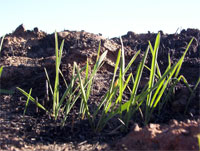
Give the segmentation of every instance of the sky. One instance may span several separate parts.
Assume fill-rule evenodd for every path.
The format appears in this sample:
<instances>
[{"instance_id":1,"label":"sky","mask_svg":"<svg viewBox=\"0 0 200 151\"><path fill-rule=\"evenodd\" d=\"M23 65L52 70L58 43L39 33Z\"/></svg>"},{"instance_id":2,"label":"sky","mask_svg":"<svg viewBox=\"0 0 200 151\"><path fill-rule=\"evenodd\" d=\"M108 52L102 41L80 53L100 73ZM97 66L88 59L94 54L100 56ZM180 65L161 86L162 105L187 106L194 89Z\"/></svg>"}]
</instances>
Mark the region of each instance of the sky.
<instances>
[{"instance_id":1,"label":"sky","mask_svg":"<svg viewBox=\"0 0 200 151\"><path fill-rule=\"evenodd\" d=\"M175 33L177 29L197 28L200 29L200 0L0 0L0 36L14 31L20 24L24 25L26 29L32 30L34 27L38 27L39 29L48 33L51 33L55 31L71 30L75 30L79 31L82 30L96 34L100 33L105 37L110 38L123 35L130 31L137 33L147 33L148 31L156 33L161 30L165 33Z\"/></svg>"}]
</instances>

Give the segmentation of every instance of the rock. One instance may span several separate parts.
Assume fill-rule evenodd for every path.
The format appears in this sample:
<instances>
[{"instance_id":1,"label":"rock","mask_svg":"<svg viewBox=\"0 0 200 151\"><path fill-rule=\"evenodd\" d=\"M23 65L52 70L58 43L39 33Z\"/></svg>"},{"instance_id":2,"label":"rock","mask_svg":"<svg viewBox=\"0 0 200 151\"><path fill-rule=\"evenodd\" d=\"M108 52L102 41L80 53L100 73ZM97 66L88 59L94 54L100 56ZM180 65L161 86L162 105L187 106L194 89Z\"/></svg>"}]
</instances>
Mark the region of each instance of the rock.
<instances>
[{"instance_id":1,"label":"rock","mask_svg":"<svg viewBox=\"0 0 200 151\"><path fill-rule=\"evenodd\" d=\"M134 32L130 31L128 31L127 34L128 38L135 38L136 34Z\"/></svg>"},{"instance_id":2,"label":"rock","mask_svg":"<svg viewBox=\"0 0 200 151\"><path fill-rule=\"evenodd\" d=\"M40 30L36 27L33 29L35 33L38 33L39 31Z\"/></svg>"},{"instance_id":3,"label":"rock","mask_svg":"<svg viewBox=\"0 0 200 151\"><path fill-rule=\"evenodd\" d=\"M17 36L21 36L25 33L23 32L26 32L25 28L23 24L22 24L18 26L13 33L13 35Z\"/></svg>"}]
</instances>

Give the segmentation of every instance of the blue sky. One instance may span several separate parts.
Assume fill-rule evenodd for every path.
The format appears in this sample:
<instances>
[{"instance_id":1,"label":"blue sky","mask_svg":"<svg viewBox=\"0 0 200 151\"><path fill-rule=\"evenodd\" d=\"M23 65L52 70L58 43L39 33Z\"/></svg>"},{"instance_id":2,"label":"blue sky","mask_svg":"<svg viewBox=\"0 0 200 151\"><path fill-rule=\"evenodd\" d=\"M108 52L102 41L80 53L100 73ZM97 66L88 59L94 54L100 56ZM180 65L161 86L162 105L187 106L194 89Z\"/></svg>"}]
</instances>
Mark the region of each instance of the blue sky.
<instances>
[{"instance_id":1,"label":"blue sky","mask_svg":"<svg viewBox=\"0 0 200 151\"><path fill-rule=\"evenodd\" d=\"M56 30L61 31L65 29L72 30L83 30L94 33L102 33L106 37L110 37L119 36L125 34L129 31L133 31L137 33L145 33L149 31L153 32L157 32L158 30L162 30L166 33L174 33L179 28L187 29L188 28L200 28L200 0L0 0L0 16L1 20L0 29L0 36L14 31L17 26L23 23L26 29L32 29L36 27L46 32L51 33Z\"/></svg>"}]
</instances>

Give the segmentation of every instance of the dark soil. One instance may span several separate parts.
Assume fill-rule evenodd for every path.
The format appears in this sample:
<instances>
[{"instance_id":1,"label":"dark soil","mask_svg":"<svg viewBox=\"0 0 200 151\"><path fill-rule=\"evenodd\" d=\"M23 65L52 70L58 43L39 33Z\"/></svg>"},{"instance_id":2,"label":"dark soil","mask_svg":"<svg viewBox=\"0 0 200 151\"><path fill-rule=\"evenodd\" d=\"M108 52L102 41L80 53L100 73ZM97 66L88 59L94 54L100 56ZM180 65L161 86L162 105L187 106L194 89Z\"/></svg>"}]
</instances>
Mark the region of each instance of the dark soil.
<instances>
[{"instance_id":1,"label":"dark soil","mask_svg":"<svg viewBox=\"0 0 200 151\"><path fill-rule=\"evenodd\" d=\"M55 121L42 111L38 110L33 103L29 105L26 116L22 119L26 98L16 90L16 86L28 91L33 88L32 96L38 99L40 103L46 103L50 109L50 104L45 102L45 87L46 79L44 69L46 67L52 82L54 81L55 71L55 43L54 34L48 34L36 28L32 31L26 30L21 24L13 33L6 35L1 52L0 66L4 65L4 68L0 83L0 88L15 91L12 95L1 94L0 99L0 150L106 150L129 149L129 150L146 149L159 150L166 149L172 150L180 148L174 148L173 144L167 148L160 145L156 147L149 142L156 141L152 139L151 134L144 132L148 130L148 126L144 128L140 117L136 115L133 120L128 131L123 133L119 130L114 133L110 133L116 128L119 123L115 118L110 122L100 134L94 134L87 120L80 120L77 115L78 113L78 103L74 108L69 117L64 128L60 127L60 119ZM92 95L89 101L90 108L94 110L101 98L105 93L111 80L118 51L122 47L119 38L106 39L104 37L83 31L67 31L58 32L59 43L64 39L65 41L61 69L68 83L71 77L73 62L77 62L78 66L85 66L87 57L91 63L96 59L99 42L101 41L101 53L108 49L108 54L104 64L95 79ZM164 34L161 30L161 40L158 57L158 62L162 72L167 68L168 62L168 53L170 53L172 63L176 62L184 52L190 40L194 37L194 40L191 45L182 66L181 73L187 80L192 89L196 83L200 74L200 31L197 29L189 29L173 34ZM178 129L192 127L196 131L191 131L183 141L190 137L193 144L192 148L186 145L183 149L198 149L196 136L199 132L200 125L199 118L200 104L199 100L200 96L199 86L195 93L195 97L191 100L186 115L183 114L190 94L189 91L183 83L179 83L176 87L176 92L174 97L165 108L160 116L154 115L151 122L160 125L164 125L170 128L170 122L175 119ZM157 33L137 34L133 32L129 32L122 37L125 50L126 64L139 49L143 51L136 60L131 72L135 73L136 68L142 57L148 45L148 39L154 44ZM122 147L121 139L128 133L128 138L126 136L122 141L127 138L131 140L135 138L132 133L141 131L141 135L137 134L142 140L144 135L148 135L142 143L134 145L127 145L125 142ZM161 128L158 133L165 133L164 139L173 135L178 135L180 133L172 134L170 129L168 134ZM143 87L149 74L146 70L139 88ZM140 126L139 130L132 129L136 123ZM61 93L64 89L64 82L61 82ZM147 66L152 58L148 55ZM151 129L157 129L157 126L151 127ZM161 136L156 139L158 142ZM145 148L143 143L146 144Z\"/></svg>"}]
</instances>

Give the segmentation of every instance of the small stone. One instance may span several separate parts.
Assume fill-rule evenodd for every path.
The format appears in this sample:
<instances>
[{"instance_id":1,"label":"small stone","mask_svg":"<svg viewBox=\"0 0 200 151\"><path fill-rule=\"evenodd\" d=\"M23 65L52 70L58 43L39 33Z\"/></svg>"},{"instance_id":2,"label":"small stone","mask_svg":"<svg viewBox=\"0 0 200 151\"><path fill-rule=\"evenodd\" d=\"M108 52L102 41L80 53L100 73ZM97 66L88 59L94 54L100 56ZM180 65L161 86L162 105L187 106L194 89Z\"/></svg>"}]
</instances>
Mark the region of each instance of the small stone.
<instances>
[{"instance_id":1,"label":"small stone","mask_svg":"<svg viewBox=\"0 0 200 151\"><path fill-rule=\"evenodd\" d=\"M150 123L149 127L152 129L156 129L160 127L160 125L158 124L154 124Z\"/></svg>"},{"instance_id":2,"label":"small stone","mask_svg":"<svg viewBox=\"0 0 200 151\"><path fill-rule=\"evenodd\" d=\"M174 119L170 121L170 124L177 125L178 125L178 121Z\"/></svg>"},{"instance_id":3,"label":"small stone","mask_svg":"<svg viewBox=\"0 0 200 151\"><path fill-rule=\"evenodd\" d=\"M187 119L187 123L191 123L191 120Z\"/></svg>"},{"instance_id":4,"label":"small stone","mask_svg":"<svg viewBox=\"0 0 200 151\"><path fill-rule=\"evenodd\" d=\"M36 26L34 29L35 34L36 33L40 32L39 31L39 30Z\"/></svg>"},{"instance_id":5,"label":"small stone","mask_svg":"<svg viewBox=\"0 0 200 151\"><path fill-rule=\"evenodd\" d=\"M139 132L141 129L138 124L135 124L134 126L134 130L135 132Z\"/></svg>"}]
</instances>

